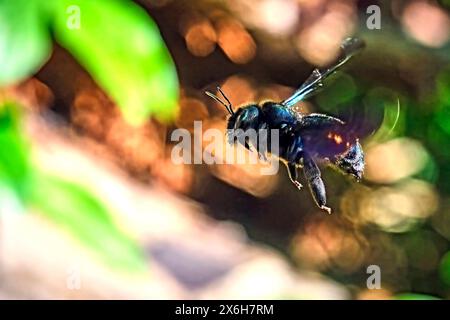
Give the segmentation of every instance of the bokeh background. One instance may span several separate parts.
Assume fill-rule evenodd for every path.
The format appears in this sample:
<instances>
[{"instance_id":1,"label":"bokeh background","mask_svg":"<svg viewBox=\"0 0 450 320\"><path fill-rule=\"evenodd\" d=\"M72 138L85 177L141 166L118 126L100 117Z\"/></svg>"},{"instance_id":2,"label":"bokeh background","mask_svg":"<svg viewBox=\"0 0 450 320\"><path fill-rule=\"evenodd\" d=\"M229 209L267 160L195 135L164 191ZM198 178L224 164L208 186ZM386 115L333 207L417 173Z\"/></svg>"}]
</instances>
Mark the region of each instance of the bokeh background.
<instances>
[{"instance_id":1,"label":"bokeh background","mask_svg":"<svg viewBox=\"0 0 450 320\"><path fill-rule=\"evenodd\" d=\"M0 299L35 298L218 299L224 298L303 299L446 299L450 297L450 1L223 0L168 0L112 1L53 1L53 6L44 1L0 1L0 47L3 64L0 75ZM171 132L177 128L193 129L193 120L203 120L203 128L226 129L226 110L203 94L220 85L235 106L264 99L281 100L289 96L314 69L334 61L343 38L356 35L364 40L368 46L329 81L322 92L298 106L300 112L320 112L343 118L360 137L366 156L366 176L360 184L324 165L322 171L333 213L331 217L316 208L307 189L300 192L292 186L283 167L275 176L260 176L260 165L175 165L171 160ZM378 265L381 271L381 289L367 289L367 266ZM380 8L381 28L370 30L366 23L374 13L366 8L374 4ZM71 30L66 22L79 12L80 26Z\"/></svg>"}]
</instances>

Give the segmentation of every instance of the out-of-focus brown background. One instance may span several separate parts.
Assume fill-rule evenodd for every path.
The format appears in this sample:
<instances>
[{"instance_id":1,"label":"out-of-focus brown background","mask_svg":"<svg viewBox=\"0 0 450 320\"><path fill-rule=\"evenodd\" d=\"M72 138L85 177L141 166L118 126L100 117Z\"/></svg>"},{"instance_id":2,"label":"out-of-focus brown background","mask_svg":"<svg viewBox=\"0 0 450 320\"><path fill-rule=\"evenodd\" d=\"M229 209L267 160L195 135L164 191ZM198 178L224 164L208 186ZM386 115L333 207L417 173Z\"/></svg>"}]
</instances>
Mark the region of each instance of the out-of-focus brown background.
<instances>
[{"instance_id":1,"label":"out-of-focus brown background","mask_svg":"<svg viewBox=\"0 0 450 320\"><path fill-rule=\"evenodd\" d=\"M258 0L208 1L137 0L156 22L175 63L180 83L179 115L173 125L150 120L138 128L127 123L112 100L66 50L56 45L51 58L36 76L8 90L26 107L25 130L31 141L34 159L46 170L86 185L115 212L119 225L136 239L145 253L147 271L136 274L118 271L92 256L87 249L55 224L39 214L3 215L1 225L0 298L277 298L360 299L414 297L420 294L443 298L449 298L450 270L449 242L450 238L450 134L449 3L445 1L406 1ZM174 128L193 129L193 120L203 120L203 128L226 129L226 110L203 94L219 84L235 106L264 99L281 100L287 97L304 81L315 66L325 65L335 58L342 39L355 35L367 41L367 48L347 64L317 96L299 105L299 111L328 113L348 121L360 136L366 155L366 176L359 184L327 167L322 170L333 214L329 216L317 209L307 189L299 191L291 185L283 166L275 176L262 176L257 165L176 165L172 163L170 134ZM381 271L381 289L369 290L366 283L369 265L378 265ZM369 30L366 24L371 15L366 10L372 4L381 8L381 29Z\"/></svg>"}]
</instances>

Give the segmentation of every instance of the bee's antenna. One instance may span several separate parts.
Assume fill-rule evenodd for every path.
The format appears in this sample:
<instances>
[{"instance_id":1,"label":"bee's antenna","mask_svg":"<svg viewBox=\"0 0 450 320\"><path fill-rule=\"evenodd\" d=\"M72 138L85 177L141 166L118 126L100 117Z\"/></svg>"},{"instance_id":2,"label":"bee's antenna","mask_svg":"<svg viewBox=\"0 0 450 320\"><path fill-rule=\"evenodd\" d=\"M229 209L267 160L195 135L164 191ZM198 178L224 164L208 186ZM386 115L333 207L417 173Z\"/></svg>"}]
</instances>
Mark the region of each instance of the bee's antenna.
<instances>
[{"instance_id":1,"label":"bee's antenna","mask_svg":"<svg viewBox=\"0 0 450 320\"><path fill-rule=\"evenodd\" d=\"M207 95L216 101L224 105L228 112L232 115L234 114L234 111L233 111L231 102L229 100L219 86L217 88L226 101L228 103L223 102L218 96L208 91L205 91L206 96Z\"/></svg>"},{"instance_id":2,"label":"bee's antenna","mask_svg":"<svg viewBox=\"0 0 450 320\"><path fill-rule=\"evenodd\" d=\"M234 115L234 112L232 108L232 105L230 101L224 93L220 87L219 85L217 88L217 89L222 95L227 102L230 110L232 115L233 113Z\"/></svg>"}]
</instances>

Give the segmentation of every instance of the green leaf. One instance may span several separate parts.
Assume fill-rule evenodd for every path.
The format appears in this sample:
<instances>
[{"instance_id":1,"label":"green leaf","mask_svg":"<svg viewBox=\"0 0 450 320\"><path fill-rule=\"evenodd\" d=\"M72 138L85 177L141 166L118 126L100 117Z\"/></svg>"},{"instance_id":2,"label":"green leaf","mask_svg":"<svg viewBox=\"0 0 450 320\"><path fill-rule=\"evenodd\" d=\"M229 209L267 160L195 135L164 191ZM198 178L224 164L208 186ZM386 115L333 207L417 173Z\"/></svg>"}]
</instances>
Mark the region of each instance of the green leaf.
<instances>
[{"instance_id":1,"label":"green leaf","mask_svg":"<svg viewBox=\"0 0 450 320\"><path fill-rule=\"evenodd\" d=\"M27 143L22 135L19 123L19 108L15 105L11 103L0 104L0 179L2 183L10 187L22 198L25 196L26 189L28 186L28 180L30 171L29 156L29 149Z\"/></svg>"},{"instance_id":2,"label":"green leaf","mask_svg":"<svg viewBox=\"0 0 450 320\"><path fill-rule=\"evenodd\" d=\"M450 286L450 251L449 251L442 257L439 268L440 276L443 282L448 286Z\"/></svg>"},{"instance_id":3,"label":"green leaf","mask_svg":"<svg viewBox=\"0 0 450 320\"><path fill-rule=\"evenodd\" d=\"M173 62L155 24L144 10L130 1L120 0L62 0L53 2L54 23L53 27L56 39L61 45L67 49L120 106L126 119L133 124L141 124L151 113L162 120L168 120L174 117L177 111L178 89L178 82Z\"/></svg>"},{"instance_id":4,"label":"green leaf","mask_svg":"<svg viewBox=\"0 0 450 320\"><path fill-rule=\"evenodd\" d=\"M145 272L147 268L143 253L135 240L118 228L107 208L85 188L79 185L48 174L40 173L35 176L32 193L29 199L30 205L71 234L88 248L108 265L124 271L133 272Z\"/></svg>"},{"instance_id":5,"label":"green leaf","mask_svg":"<svg viewBox=\"0 0 450 320\"><path fill-rule=\"evenodd\" d=\"M405 294L400 294L396 296L395 297L396 300L440 300L439 298L432 296L424 294L412 293L403 293Z\"/></svg>"},{"instance_id":6,"label":"green leaf","mask_svg":"<svg viewBox=\"0 0 450 320\"><path fill-rule=\"evenodd\" d=\"M45 62L49 56L51 48L51 42L49 32L46 25L47 23L46 15L41 4L40 0L0 0L0 86L5 85L19 81L35 73Z\"/></svg>"},{"instance_id":7,"label":"green leaf","mask_svg":"<svg viewBox=\"0 0 450 320\"><path fill-rule=\"evenodd\" d=\"M26 205L34 207L51 221L59 225L83 244L108 265L127 271L146 271L147 267L142 250L138 245L135 240L118 227L107 207L88 190L82 186L41 172L39 168L31 162L30 157L29 147L21 131L19 107L12 103L0 104L0 201L2 206L6 203L14 203L12 199L17 197L21 205Z\"/></svg>"}]
</instances>

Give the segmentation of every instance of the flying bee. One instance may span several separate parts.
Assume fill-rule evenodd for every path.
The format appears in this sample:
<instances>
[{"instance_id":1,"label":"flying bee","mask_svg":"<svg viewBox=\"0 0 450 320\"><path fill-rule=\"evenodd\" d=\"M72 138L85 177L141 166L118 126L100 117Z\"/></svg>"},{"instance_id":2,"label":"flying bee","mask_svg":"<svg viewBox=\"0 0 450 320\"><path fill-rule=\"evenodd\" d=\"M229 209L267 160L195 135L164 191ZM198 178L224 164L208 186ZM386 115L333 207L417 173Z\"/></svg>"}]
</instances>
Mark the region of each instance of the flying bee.
<instances>
[{"instance_id":1,"label":"flying bee","mask_svg":"<svg viewBox=\"0 0 450 320\"><path fill-rule=\"evenodd\" d=\"M227 128L228 141L232 144L240 143L250 150L254 147L260 156L264 158L270 147L261 148L261 144L242 138L233 132L245 132L249 130L254 130L259 133L263 129L275 129L279 130L278 154L271 153L281 159L285 163L290 180L299 189L303 188L299 178L299 170L302 169L313 198L319 208L331 214L331 210L327 205L325 188L317 162L325 161L331 163L343 173L353 176L359 181L362 177L364 169L364 156L362 148L356 136L346 128L345 124L342 120L328 115L316 113L304 114L294 110L295 105L316 93L323 85L323 80L332 74L364 46L364 42L356 38L347 38L341 45L341 53L337 60L331 66L320 69L316 68L303 84L287 99L280 102L268 101L257 104L253 103L245 105L234 111L232 104L221 89L217 88L224 100L209 91L205 92L208 96L225 106L230 115L228 119Z\"/></svg>"}]
</instances>

